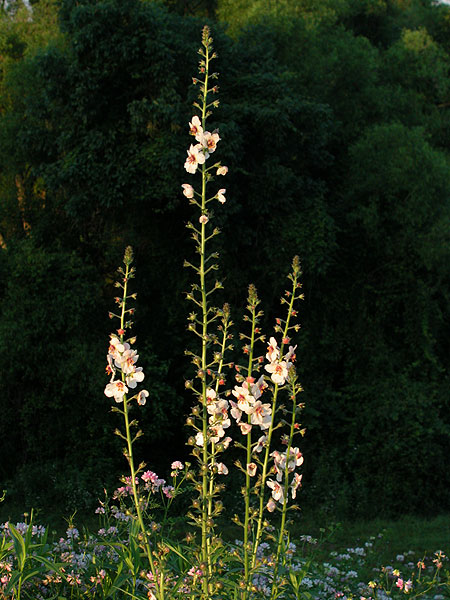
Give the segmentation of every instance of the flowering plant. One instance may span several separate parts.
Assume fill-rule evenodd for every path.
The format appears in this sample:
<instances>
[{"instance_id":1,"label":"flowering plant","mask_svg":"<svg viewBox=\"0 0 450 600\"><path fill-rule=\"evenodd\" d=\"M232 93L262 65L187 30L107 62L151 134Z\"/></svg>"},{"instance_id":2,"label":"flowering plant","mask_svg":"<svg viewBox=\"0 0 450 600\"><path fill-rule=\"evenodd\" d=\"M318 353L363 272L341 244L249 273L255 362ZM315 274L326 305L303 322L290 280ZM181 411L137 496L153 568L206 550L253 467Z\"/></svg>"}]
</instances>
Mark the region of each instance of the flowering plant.
<instances>
[{"instance_id":1,"label":"flowering plant","mask_svg":"<svg viewBox=\"0 0 450 600\"><path fill-rule=\"evenodd\" d=\"M195 535L189 533L190 549L184 554L178 550L188 564L194 564L201 598L212 598L226 585L245 600L253 594L253 581L262 566L258 549L263 539L275 539L267 517L276 511L281 513L280 527L275 543L275 559L269 596L277 598L285 580L277 574L285 552L287 539L286 524L290 500L295 500L303 476L297 471L304 461L294 437L305 432L297 420L303 405L297 398L302 391L294 365L296 347L290 344L292 331L298 331L296 304L302 298L299 259L294 259L289 277L291 284L281 301L286 308L285 317L276 319L275 334L267 342L258 325L261 315L256 287L249 285L245 321L246 331L240 334L246 364L235 364L226 358L233 349L230 309L227 303L220 309L211 305L211 295L223 285L213 276L218 269L216 252L208 253L209 243L220 231L211 225L214 215L211 203L225 204L227 189L218 187L210 194L209 189L217 177L228 175L228 167L212 159L221 139L218 130L207 130L207 121L220 101L209 97L218 93L217 73L211 71L211 63L216 58L209 29L204 27L200 51L199 76L192 80L199 89L198 101L193 104L199 112L189 122L189 132L196 142L189 145L184 166L189 175L201 174L201 183L197 190L191 183L182 183L182 193L197 210L196 222L187 223L199 257L197 265L186 261L185 265L194 271L196 279L186 297L195 307L188 317L188 328L198 339L198 350L186 350L194 366L194 378L186 381L186 387L193 392L195 402L186 423L194 430L188 441L198 467L184 472L195 494L188 516L190 523L199 529L198 546L192 545ZM148 506L142 497L139 474L144 472L145 464L134 467L133 443L141 434L140 429L133 438L130 429L138 423L128 419L133 400L139 405L145 404L150 394L146 389L130 395L144 379L142 368L136 366L139 357L133 346L135 339L126 335L132 323L127 319L133 312L126 303L134 294L128 295L128 282L134 275L131 249L127 248L124 259L125 269L119 269L121 280L115 284L124 292L116 300L121 313L109 315L120 320L120 327L111 335L107 359L107 371L111 378L105 389L105 396L112 397L117 405L112 408L124 417L124 433L115 431L126 443L125 453L131 473L124 488L134 502L133 517L140 530L141 547L147 557L153 585L152 592L156 598L164 598L167 578L161 576L161 554L155 553L153 536L148 532L143 514ZM242 474L243 516L234 515L233 521L243 529L242 546L234 547L232 570L236 576L223 579L224 563L217 558L223 555L224 541L218 533L216 522L224 508L220 497L224 487L221 478L228 474L230 465L226 463L226 452L231 445L242 450L244 456L235 463ZM235 385L227 389L231 369L235 371ZM281 393L287 394L287 405L280 404ZM279 439L279 450L273 447Z\"/></svg>"}]
</instances>

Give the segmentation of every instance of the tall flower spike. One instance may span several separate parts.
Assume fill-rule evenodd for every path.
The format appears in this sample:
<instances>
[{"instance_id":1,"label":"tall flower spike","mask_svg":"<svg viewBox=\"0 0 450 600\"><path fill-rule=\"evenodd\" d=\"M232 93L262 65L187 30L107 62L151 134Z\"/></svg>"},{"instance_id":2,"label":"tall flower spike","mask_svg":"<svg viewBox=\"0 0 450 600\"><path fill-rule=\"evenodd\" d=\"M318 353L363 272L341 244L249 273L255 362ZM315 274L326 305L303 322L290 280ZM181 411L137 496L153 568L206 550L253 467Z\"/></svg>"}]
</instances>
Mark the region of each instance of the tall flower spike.
<instances>
[{"instance_id":1,"label":"tall flower spike","mask_svg":"<svg viewBox=\"0 0 450 600\"><path fill-rule=\"evenodd\" d=\"M113 397L116 402L122 404L122 409L114 408L124 416L125 435L118 430L115 432L127 443L123 453L128 462L130 473L131 494L133 498L137 520L140 530L142 548L147 557L152 577L156 581L156 570L142 513L142 504L137 484L137 475L143 468L142 464L136 469L133 456L133 443L143 432L139 430L132 438L131 429L138 422L129 420L130 402L135 399L140 406L144 405L149 395L148 390L142 390L131 398L126 397L130 388L134 389L144 378L143 368L135 366L139 357L136 350L132 349L130 344L136 342L134 337L124 341L126 330L131 327L132 323L126 320L127 316L134 313L134 309L127 308L127 300L136 298L136 294L128 295L128 288L129 280L134 277L133 256L132 247L128 246L125 251L123 262L125 266L125 271L121 266L118 270L122 280L116 282L116 287L123 289L122 298L115 299L121 310L121 315L112 315L120 319L120 326L116 334L111 334L108 350L107 361L107 373L112 375L111 381L106 385L104 393L108 397ZM121 379L114 379L117 373Z\"/></svg>"},{"instance_id":2,"label":"tall flower spike","mask_svg":"<svg viewBox=\"0 0 450 600\"><path fill-rule=\"evenodd\" d=\"M196 402L186 423L196 430L190 440L192 452L199 464L199 479L195 484L200 496L194 501L193 509L197 514L193 520L201 529L202 543L201 559L205 566L204 577L202 581L202 598L206 599L214 595L215 589L212 583L215 567L213 559L215 539L213 534L216 496L218 492L217 475L227 475L228 470L224 463L218 460L218 454L222 452L232 439L224 434L231 424L228 414L229 402L218 397L219 386L223 380L223 354L229 347L227 343L229 318L224 318L224 312L210 305L210 295L223 286L211 277L218 267L213 261L217 258L217 253L208 254L208 241L220 232L216 227L207 235L214 212L208 210L208 203L217 199L221 204L225 202L225 189L215 190L213 194L207 195L207 187L213 180L212 171L221 169L220 162L207 166L221 139L217 130L207 131L206 122L211 113L209 109L217 104L209 99L209 95L217 93L217 86L211 86L210 79L216 78L218 74L210 74L210 63L215 56L212 52L212 41L208 27L203 27L202 46L199 50L199 77L193 80L199 89L198 101L193 104L200 113L192 117L189 123L189 132L197 143L190 145L184 165L187 172L193 175L201 174L201 185L197 193L191 184L183 184L183 193L199 211L188 227L191 231L198 255L198 263L194 265L186 260L185 265L193 269L198 278L187 295L188 299L195 303L197 312L191 313L188 319L188 329L198 337L200 349L195 354L189 351L197 375L187 386L194 391ZM212 322L221 320L222 343L216 334L212 332ZM227 169L223 167L220 173L224 175ZM221 346L220 353L214 345Z\"/></svg>"}]
</instances>

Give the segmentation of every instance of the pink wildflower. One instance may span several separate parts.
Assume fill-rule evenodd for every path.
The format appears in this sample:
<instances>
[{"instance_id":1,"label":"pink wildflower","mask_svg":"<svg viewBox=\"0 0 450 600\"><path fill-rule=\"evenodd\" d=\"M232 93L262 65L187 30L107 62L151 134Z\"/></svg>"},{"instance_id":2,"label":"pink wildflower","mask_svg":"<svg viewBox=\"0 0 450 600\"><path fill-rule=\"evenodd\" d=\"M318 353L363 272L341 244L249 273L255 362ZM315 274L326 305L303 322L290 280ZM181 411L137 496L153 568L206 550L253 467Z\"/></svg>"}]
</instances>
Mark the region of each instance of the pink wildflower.
<instances>
[{"instance_id":1,"label":"pink wildflower","mask_svg":"<svg viewBox=\"0 0 450 600\"><path fill-rule=\"evenodd\" d=\"M176 489L172 486L168 485L162 487L163 494L169 499L174 497L174 489Z\"/></svg>"},{"instance_id":2,"label":"pink wildflower","mask_svg":"<svg viewBox=\"0 0 450 600\"><path fill-rule=\"evenodd\" d=\"M141 475L141 479L146 483L150 481L150 482L154 483L158 478L158 477L154 472L147 470L149 471L147 471Z\"/></svg>"}]
</instances>

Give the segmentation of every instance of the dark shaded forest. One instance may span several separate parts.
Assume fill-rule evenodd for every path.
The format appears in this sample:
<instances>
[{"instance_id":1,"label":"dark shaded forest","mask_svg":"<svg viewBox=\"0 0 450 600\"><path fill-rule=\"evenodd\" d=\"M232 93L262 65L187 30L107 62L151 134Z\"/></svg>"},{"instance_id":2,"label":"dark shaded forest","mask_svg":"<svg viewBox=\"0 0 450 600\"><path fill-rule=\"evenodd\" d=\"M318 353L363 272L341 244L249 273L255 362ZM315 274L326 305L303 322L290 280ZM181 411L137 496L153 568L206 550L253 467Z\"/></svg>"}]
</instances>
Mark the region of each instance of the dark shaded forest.
<instances>
[{"instance_id":1,"label":"dark shaded forest","mask_svg":"<svg viewBox=\"0 0 450 600\"><path fill-rule=\"evenodd\" d=\"M90 510L104 486L113 487L126 466L113 431L118 423L104 394L106 354L115 294L113 282L126 245L134 247L137 268L134 330L150 396L138 419L145 435L138 444L139 459L163 474L173 460L187 457L185 419L192 400L183 383L192 370L184 350L191 342L187 329L189 274L182 264L195 252L185 227L191 212L181 189L192 108L200 31L205 22L210 25L218 55L220 105L213 118L221 136L220 160L229 167L226 204L217 219L223 233L215 240L224 284L221 301L231 302L237 337L249 283L255 283L265 311L263 327L270 336L293 255L301 256L304 291L297 355L305 402L304 475L301 504L337 514L366 516L440 512L450 506L450 390L450 7L427 0L60 0L36 0L28 6L18 0L2 3L0 17L0 342L0 486L8 490L7 501L27 506Z\"/></svg>"}]
</instances>

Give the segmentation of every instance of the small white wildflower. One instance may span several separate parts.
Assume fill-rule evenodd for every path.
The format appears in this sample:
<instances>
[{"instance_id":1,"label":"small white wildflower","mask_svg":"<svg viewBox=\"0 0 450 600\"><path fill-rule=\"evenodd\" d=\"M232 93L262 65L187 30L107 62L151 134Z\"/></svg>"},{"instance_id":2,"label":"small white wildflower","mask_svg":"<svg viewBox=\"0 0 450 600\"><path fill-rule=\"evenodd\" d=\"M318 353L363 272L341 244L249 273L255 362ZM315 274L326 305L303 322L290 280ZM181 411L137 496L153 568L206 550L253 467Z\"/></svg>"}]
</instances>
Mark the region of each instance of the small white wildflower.
<instances>
[{"instance_id":1,"label":"small white wildflower","mask_svg":"<svg viewBox=\"0 0 450 600\"><path fill-rule=\"evenodd\" d=\"M189 184L182 184L183 192L184 196L188 198L193 198L194 194L194 188Z\"/></svg>"},{"instance_id":2,"label":"small white wildflower","mask_svg":"<svg viewBox=\"0 0 450 600\"><path fill-rule=\"evenodd\" d=\"M137 398L137 403L142 406L146 404L146 400L149 395L149 392L146 390L141 390L138 395Z\"/></svg>"},{"instance_id":3,"label":"small white wildflower","mask_svg":"<svg viewBox=\"0 0 450 600\"><path fill-rule=\"evenodd\" d=\"M217 198L220 203L224 204L226 201L225 192L226 194L226 189L220 189L217 194Z\"/></svg>"}]
</instances>

